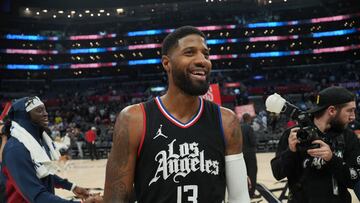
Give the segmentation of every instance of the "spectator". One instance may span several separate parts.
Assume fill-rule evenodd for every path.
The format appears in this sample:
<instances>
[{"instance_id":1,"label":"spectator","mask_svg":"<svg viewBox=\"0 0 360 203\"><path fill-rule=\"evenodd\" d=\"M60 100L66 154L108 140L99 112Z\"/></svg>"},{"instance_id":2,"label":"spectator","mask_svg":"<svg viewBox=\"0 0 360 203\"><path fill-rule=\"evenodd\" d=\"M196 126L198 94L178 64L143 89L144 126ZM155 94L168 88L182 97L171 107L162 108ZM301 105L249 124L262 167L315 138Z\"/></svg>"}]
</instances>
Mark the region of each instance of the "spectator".
<instances>
[{"instance_id":1,"label":"spectator","mask_svg":"<svg viewBox=\"0 0 360 203\"><path fill-rule=\"evenodd\" d=\"M256 136L255 136L253 128L251 127L252 119L250 115L251 114L245 113L243 116L243 122L241 126L241 128L243 136L243 150L245 163L246 165L247 173L249 177L251 182L251 186L249 190L249 194L251 198L256 198L255 194L257 170L256 148Z\"/></svg>"},{"instance_id":2,"label":"spectator","mask_svg":"<svg viewBox=\"0 0 360 203\"><path fill-rule=\"evenodd\" d=\"M91 127L91 129L86 132L85 137L90 155L91 160L98 159L97 151L96 146L96 142L95 144L96 138L96 127Z\"/></svg>"}]
</instances>

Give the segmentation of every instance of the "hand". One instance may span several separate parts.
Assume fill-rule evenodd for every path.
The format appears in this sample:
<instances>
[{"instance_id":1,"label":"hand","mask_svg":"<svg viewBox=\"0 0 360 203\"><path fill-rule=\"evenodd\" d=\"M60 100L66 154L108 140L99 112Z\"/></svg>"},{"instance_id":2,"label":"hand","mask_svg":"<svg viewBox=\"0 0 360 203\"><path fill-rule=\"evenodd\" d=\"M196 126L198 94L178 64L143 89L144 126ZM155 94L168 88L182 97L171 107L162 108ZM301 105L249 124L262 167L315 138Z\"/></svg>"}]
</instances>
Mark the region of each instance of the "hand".
<instances>
[{"instance_id":1,"label":"hand","mask_svg":"<svg viewBox=\"0 0 360 203\"><path fill-rule=\"evenodd\" d=\"M85 203L103 203L103 197L100 196L100 194L95 194L97 195L93 195L88 198L84 201L82 202Z\"/></svg>"},{"instance_id":2,"label":"hand","mask_svg":"<svg viewBox=\"0 0 360 203\"><path fill-rule=\"evenodd\" d=\"M296 149L296 145L300 142L297 138L297 131L301 128L297 127L294 127L296 128L292 128L289 135L288 140L288 144L290 151L294 152L298 151Z\"/></svg>"},{"instance_id":3,"label":"hand","mask_svg":"<svg viewBox=\"0 0 360 203\"><path fill-rule=\"evenodd\" d=\"M89 197L90 196L89 192L90 191L86 189L78 186L76 186L73 191L74 194L78 197L82 199L85 199Z\"/></svg>"},{"instance_id":4,"label":"hand","mask_svg":"<svg viewBox=\"0 0 360 203\"><path fill-rule=\"evenodd\" d=\"M331 151L330 146L323 141L321 140L316 140L311 143L313 144L319 144L320 146L320 148L312 149L307 150L307 152L310 156L315 157L319 157L325 160L325 161L329 161L331 160L333 156L333 152Z\"/></svg>"}]
</instances>

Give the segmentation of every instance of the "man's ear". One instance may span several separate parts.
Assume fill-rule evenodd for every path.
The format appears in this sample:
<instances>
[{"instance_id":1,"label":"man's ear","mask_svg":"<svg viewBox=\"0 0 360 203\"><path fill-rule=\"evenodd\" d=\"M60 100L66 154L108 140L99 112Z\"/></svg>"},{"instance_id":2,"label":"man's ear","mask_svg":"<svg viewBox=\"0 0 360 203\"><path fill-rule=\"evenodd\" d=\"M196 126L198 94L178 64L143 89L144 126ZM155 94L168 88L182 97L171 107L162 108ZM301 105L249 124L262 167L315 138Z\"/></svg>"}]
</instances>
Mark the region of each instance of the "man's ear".
<instances>
[{"instance_id":1,"label":"man's ear","mask_svg":"<svg viewBox=\"0 0 360 203\"><path fill-rule=\"evenodd\" d=\"M337 112L337 108L334 106L329 106L328 109L328 111L331 116L335 116Z\"/></svg>"},{"instance_id":2,"label":"man's ear","mask_svg":"<svg viewBox=\"0 0 360 203\"><path fill-rule=\"evenodd\" d=\"M162 65L166 72L169 73L170 69L170 59L167 55L163 55L161 59Z\"/></svg>"}]
</instances>

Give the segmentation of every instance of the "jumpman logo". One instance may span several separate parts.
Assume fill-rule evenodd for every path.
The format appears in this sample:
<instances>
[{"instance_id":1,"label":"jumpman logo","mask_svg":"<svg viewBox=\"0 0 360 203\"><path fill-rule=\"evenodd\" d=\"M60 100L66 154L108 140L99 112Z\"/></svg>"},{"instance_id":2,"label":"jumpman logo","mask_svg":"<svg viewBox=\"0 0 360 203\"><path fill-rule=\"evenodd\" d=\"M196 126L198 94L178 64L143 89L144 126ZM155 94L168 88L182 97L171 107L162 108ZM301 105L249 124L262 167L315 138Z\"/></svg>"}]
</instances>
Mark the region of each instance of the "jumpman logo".
<instances>
[{"instance_id":1,"label":"jumpman logo","mask_svg":"<svg viewBox=\"0 0 360 203\"><path fill-rule=\"evenodd\" d=\"M169 138L167 136L162 133L162 126L160 123L160 126L157 132L155 137L152 139L155 139L160 136L167 138Z\"/></svg>"}]
</instances>

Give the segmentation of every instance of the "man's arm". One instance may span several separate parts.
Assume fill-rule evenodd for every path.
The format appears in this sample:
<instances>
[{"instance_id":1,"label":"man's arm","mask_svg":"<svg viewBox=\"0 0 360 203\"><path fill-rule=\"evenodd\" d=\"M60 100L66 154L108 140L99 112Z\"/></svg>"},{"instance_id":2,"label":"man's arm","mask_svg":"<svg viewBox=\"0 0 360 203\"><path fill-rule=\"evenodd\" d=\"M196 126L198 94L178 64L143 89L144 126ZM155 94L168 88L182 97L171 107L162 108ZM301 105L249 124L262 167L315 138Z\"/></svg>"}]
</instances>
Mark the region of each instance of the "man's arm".
<instances>
[{"instance_id":1,"label":"man's arm","mask_svg":"<svg viewBox=\"0 0 360 203\"><path fill-rule=\"evenodd\" d=\"M57 188L65 189L73 192L76 196L81 198L84 199L88 198L90 195L89 191L86 189L68 181L69 180L60 177L56 175L53 175L54 185Z\"/></svg>"},{"instance_id":2,"label":"man's arm","mask_svg":"<svg viewBox=\"0 0 360 203\"><path fill-rule=\"evenodd\" d=\"M226 155L229 155L242 153L242 134L239 120L233 111L223 107L220 107L221 109L223 127L224 131L224 135L226 143Z\"/></svg>"},{"instance_id":3,"label":"man's arm","mask_svg":"<svg viewBox=\"0 0 360 203\"><path fill-rule=\"evenodd\" d=\"M246 203L250 202L250 199L248 191L247 178L246 166L243 158L242 149L242 135L241 130L240 123L236 115L231 110L221 107L220 108L222 116L222 121L226 145L225 154L225 164L226 180L228 192L228 198L230 203Z\"/></svg>"},{"instance_id":4,"label":"man's arm","mask_svg":"<svg viewBox=\"0 0 360 203\"><path fill-rule=\"evenodd\" d=\"M347 132L345 136L345 147L344 158L337 157L333 153L330 148L329 150L332 156L331 156L330 160L323 159L326 161L329 168L339 182L345 185L350 188L354 188L355 184L360 181L360 165L359 161L360 153L360 146L359 141L356 135L351 132ZM328 146L325 142L317 141L321 146ZM319 155L321 158L323 153L325 152L321 152L321 155ZM310 150L313 151L315 150Z\"/></svg>"},{"instance_id":5,"label":"man's arm","mask_svg":"<svg viewBox=\"0 0 360 203\"><path fill-rule=\"evenodd\" d=\"M133 184L137 155L137 151L140 141L143 128L143 121L142 108L139 104L127 107L121 111L116 120L113 137L113 145L108 160L106 168L106 173L104 197L104 202L108 203L110 202L119 203L128 202L133 189Z\"/></svg>"},{"instance_id":6,"label":"man's arm","mask_svg":"<svg viewBox=\"0 0 360 203\"><path fill-rule=\"evenodd\" d=\"M75 201L66 200L59 197L49 192L48 189L43 186L39 178L37 178L35 168L29 153L25 147L15 147L11 149L4 152L4 162L7 166L3 169L3 173L8 177L8 181L13 182L14 184L22 195L28 202L39 203L47 202L58 203L69 203Z\"/></svg>"},{"instance_id":7,"label":"man's arm","mask_svg":"<svg viewBox=\"0 0 360 203\"><path fill-rule=\"evenodd\" d=\"M299 152L296 151L296 146L299 142L297 139L296 135L298 128L292 128L294 129L284 131L280 139L275 158L271 159L271 164L273 175L277 180L280 180L286 177L296 177L298 176L297 171L300 163ZM289 145L289 141L290 139L290 143Z\"/></svg>"},{"instance_id":8,"label":"man's arm","mask_svg":"<svg viewBox=\"0 0 360 203\"><path fill-rule=\"evenodd\" d=\"M59 188L63 189L68 190L70 191L72 187L73 183L70 182L66 179L64 179L56 175L53 175L54 182L54 186L57 188Z\"/></svg>"}]
</instances>

